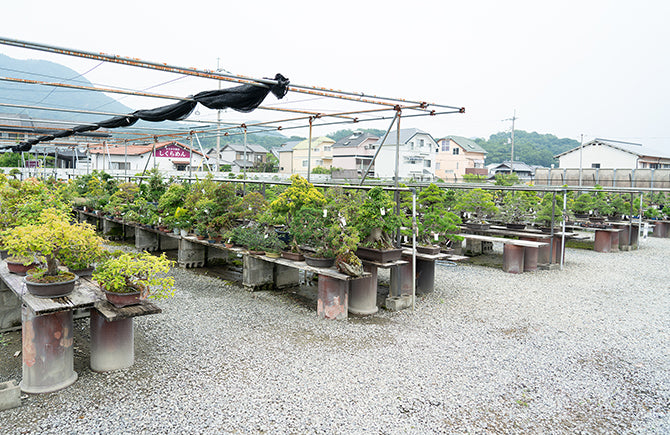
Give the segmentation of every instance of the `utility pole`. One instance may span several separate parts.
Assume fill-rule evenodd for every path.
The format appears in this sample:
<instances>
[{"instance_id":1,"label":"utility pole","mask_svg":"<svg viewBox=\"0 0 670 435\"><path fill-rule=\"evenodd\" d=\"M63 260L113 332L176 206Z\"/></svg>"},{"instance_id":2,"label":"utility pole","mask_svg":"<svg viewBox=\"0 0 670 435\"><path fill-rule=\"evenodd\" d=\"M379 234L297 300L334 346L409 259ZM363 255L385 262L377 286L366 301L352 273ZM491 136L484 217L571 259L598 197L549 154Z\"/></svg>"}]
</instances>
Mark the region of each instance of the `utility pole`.
<instances>
[{"instance_id":1,"label":"utility pole","mask_svg":"<svg viewBox=\"0 0 670 435\"><path fill-rule=\"evenodd\" d=\"M516 115L516 111L514 108L514 113L512 118L505 119L502 121L512 121L511 140L511 150L510 169L510 174L513 173L514 151L514 144L515 120L517 119Z\"/></svg>"},{"instance_id":2,"label":"utility pole","mask_svg":"<svg viewBox=\"0 0 670 435\"><path fill-rule=\"evenodd\" d=\"M217 112L217 127L216 148L215 171L217 175L220 170L219 162L220 154L220 143L221 139L220 135L221 113L221 108ZM217 72L222 72L219 64L220 60L221 59L217 57ZM218 80L218 89L221 90L221 80Z\"/></svg>"}]
</instances>

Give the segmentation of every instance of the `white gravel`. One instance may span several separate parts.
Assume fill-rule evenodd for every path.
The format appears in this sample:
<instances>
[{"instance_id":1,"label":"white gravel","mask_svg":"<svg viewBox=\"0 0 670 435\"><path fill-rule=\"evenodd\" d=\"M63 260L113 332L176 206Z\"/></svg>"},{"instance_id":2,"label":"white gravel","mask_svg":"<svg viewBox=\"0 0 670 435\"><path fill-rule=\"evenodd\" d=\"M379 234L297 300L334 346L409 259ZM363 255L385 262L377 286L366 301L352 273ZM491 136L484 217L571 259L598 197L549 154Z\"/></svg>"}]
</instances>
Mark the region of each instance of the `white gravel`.
<instances>
[{"instance_id":1,"label":"white gravel","mask_svg":"<svg viewBox=\"0 0 670 435\"><path fill-rule=\"evenodd\" d=\"M416 311L380 312L374 317L325 322L317 318L315 304L288 292L247 292L239 286L189 270L173 270L179 290L174 299L158 302L164 313L135 320L136 359L134 367L117 372L93 373L88 366L88 320L76 321L75 367L80 379L64 391L42 395L25 395L22 407L0 412L0 433L274 433L381 433L386 434L465 433L670 433L670 239L648 239L639 251L604 254L568 248L565 269L513 275L498 269L471 265L437 266L436 291L417 300ZM21 360L12 356L20 346L20 333L4 333L0 353L0 381L21 378Z\"/></svg>"}]
</instances>

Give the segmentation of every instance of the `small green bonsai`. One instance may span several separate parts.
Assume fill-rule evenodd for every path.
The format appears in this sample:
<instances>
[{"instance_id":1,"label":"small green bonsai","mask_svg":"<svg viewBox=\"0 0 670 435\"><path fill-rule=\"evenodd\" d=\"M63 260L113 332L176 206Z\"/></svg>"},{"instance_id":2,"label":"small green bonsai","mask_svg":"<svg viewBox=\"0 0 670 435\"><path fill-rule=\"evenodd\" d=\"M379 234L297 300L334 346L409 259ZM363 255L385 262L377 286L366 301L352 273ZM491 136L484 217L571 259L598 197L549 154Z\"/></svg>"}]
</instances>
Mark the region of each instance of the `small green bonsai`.
<instances>
[{"instance_id":1,"label":"small green bonsai","mask_svg":"<svg viewBox=\"0 0 670 435\"><path fill-rule=\"evenodd\" d=\"M157 299L166 298L174 294L174 278L163 275L169 272L172 262L166 257L164 252L161 256L155 256L146 252L138 253L126 253L116 252L111 255L96 268L93 277L103 289L113 293L133 293L139 291L141 300L149 297Z\"/></svg>"}]
</instances>

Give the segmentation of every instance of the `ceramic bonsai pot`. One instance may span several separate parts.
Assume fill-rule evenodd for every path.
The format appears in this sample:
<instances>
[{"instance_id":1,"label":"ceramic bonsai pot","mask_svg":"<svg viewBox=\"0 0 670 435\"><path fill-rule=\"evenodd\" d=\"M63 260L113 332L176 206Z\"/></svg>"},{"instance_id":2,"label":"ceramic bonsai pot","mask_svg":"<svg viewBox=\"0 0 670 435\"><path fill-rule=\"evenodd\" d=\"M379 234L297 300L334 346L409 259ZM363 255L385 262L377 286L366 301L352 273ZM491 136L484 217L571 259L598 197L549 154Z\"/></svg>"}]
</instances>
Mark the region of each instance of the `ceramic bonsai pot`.
<instances>
[{"instance_id":1,"label":"ceramic bonsai pot","mask_svg":"<svg viewBox=\"0 0 670 435\"><path fill-rule=\"evenodd\" d=\"M395 261L400 260L402 253L402 248L385 250L381 250L370 248L363 247L359 246L355 253L360 259L365 260L382 263L387 263Z\"/></svg>"},{"instance_id":2,"label":"ceramic bonsai pot","mask_svg":"<svg viewBox=\"0 0 670 435\"><path fill-rule=\"evenodd\" d=\"M66 281L49 283L43 283L33 282L30 280L30 276L26 276L24 280L27 289L29 293L37 297L44 298L53 298L66 296L74 290L75 283L77 278L75 277Z\"/></svg>"}]
</instances>

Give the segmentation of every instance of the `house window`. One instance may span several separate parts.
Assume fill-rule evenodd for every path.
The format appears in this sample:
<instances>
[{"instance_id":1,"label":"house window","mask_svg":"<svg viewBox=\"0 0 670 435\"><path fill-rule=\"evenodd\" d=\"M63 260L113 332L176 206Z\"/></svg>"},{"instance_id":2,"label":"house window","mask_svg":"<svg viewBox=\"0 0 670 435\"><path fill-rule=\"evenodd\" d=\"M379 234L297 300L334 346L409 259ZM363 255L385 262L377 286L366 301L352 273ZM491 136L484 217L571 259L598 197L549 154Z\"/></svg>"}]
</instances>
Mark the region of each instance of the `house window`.
<instances>
[{"instance_id":1,"label":"house window","mask_svg":"<svg viewBox=\"0 0 670 435\"><path fill-rule=\"evenodd\" d=\"M410 142L410 149L413 150L414 148L414 142Z\"/></svg>"},{"instance_id":2,"label":"house window","mask_svg":"<svg viewBox=\"0 0 670 435\"><path fill-rule=\"evenodd\" d=\"M419 146L421 149L424 145L424 139L419 139Z\"/></svg>"},{"instance_id":3,"label":"house window","mask_svg":"<svg viewBox=\"0 0 670 435\"><path fill-rule=\"evenodd\" d=\"M327 152L331 151L331 146L324 146L324 152Z\"/></svg>"},{"instance_id":4,"label":"house window","mask_svg":"<svg viewBox=\"0 0 670 435\"><path fill-rule=\"evenodd\" d=\"M123 170L124 170L130 169L130 163L122 162L112 162L112 169Z\"/></svg>"},{"instance_id":5,"label":"house window","mask_svg":"<svg viewBox=\"0 0 670 435\"><path fill-rule=\"evenodd\" d=\"M318 152L321 150L319 148L315 148L314 147L313 152Z\"/></svg>"},{"instance_id":6,"label":"house window","mask_svg":"<svg viewBox=\"0 0 670 435\"><path fill-rule=\"evenodd\" d=\"M600 168L600 164L598 163L594 163L590 166L593 168Z\"/></svg>"},{"instance_id":7,"label":"house window","mask_svg":"<svg viewBox=\"0 0 670 435\"><path fill-rule=\"evenodd\" d=\"M315 163L316 163L317 166L319 166L323 165L323 160L319 159L317 159Z\"/></svg>"},{"instance_id":8,"label":"house window","mask_svg":"<svg viewBox=\"0 0 670 435\"><path fill-rule=\"evenodd\" d=\"M453 147L452 154L454 155L458 155L459 153L459 148L455 147L454 149Z\"/></svg>"},{"instance_id":9,"label":"house window","mask_svg":"<svg viewBox=\"0 0 670 435\"><path fill-rule=\"evenodd\" d=\"M307 167L308 165L308 160L302 160L302 167Z\"/></svg>"},{"instance_id":10,"label":"house window","mask_svg":"<svg viewBox=\"0 0 670 435\"><path fill-rule=\"evenodd\" d=\"M445 141L445 142L442 143L442 151L444 152L448 152L449 150L449 143Z\"/></svg>"},{"instance_id":11,"label":"house window","mask_svg":"<svg viewBox=\"0 0 670 435\"><path fill-rule=\"evenodd\" d=\"M440 170L440 162L436 162L435 170L436 168L436 170Z\"/></svg>"},{"instance_id":12,"label":"house window","mask_svg":"<svg viewBox=\"0 0 670 435\"><path fill-rule=\"evenodd\" d=\"M424 167L431 167L431 161L429 160L424 160Z\"/></svg>"}]
</instances>

